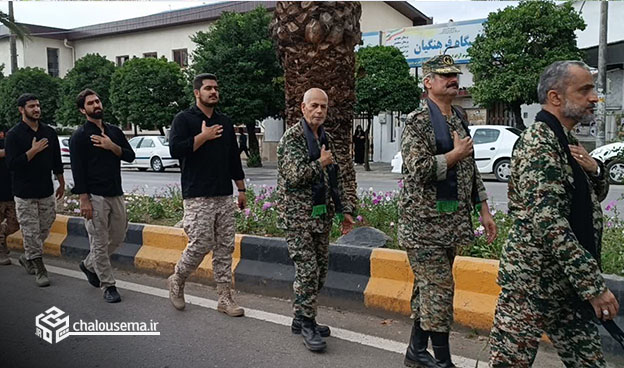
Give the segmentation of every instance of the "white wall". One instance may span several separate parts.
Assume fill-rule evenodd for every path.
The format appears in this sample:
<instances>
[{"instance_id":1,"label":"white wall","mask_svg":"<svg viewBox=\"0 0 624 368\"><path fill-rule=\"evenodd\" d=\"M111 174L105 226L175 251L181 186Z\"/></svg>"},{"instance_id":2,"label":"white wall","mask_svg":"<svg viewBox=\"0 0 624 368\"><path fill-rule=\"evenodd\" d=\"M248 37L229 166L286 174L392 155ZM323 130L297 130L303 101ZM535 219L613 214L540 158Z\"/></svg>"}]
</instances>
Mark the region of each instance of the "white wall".
<instances>
[{"instance_id":1,"label":"white wall","mask_svg":"<svg viewBox=\"0 0 624 368\"><path fill-rule=\"evenodd\" d=\"M404 123L398 124L397 117L395 116L393 121L390 114L382 113L378 116L374 117L372 128L374 150L373 151L373 161L380 162L391 162L395 154L400 150L401 144L401 139ZM392 130L394 130L394 141L391 140L392 134ZM380 123L385 119L385 124Z\"/></svg>"},{"instance_id":2,"label":"white wall","mask_svg":"<svg viewBox=\"0 0 624 368\"><path fill-rule=\"evenodd\" d=\"M579 48L586 48L598 45L599 41L600 17L600 1L577 1L572 5L578 12L582 5L581 15L587 25L585 30L576 32L577 38L577 44ZM610 43L624 40L624 9L624 1L609 1L608 6L608 17L607 42Z\"/></svg>"},{"instance_id":3,"label":"white wall","mask_svg":"<svg viewBox=\"0 0 624 368\"><path fill-rule=\"evenodd\" d=\"M210 23L206 22L167 28L131 33L127 33L103 37L77 40L73 43L76 49L76 58L78 59L90 53L97 53L116 63L116 57L127 55L131 58L136 57L143 58L143 53L152 52L157 52L158 58L165 56L169 61L173 61L173 49L187 49L189 56L189 64L191 61L191 53L195 48L195 44L191 41L190 37L200 31L205 31L209 29Z\"/></svg>"},{"instance_id":4,"label":"white wall","mask_svg":"<svg viewBox=\"0 0 624 368\"><path fill-rule=\"evenodd\" d=\"M21 64L18 60L19 67L27 66L32 67L38 67L48 71L47 54L47 48L54 48L58 49L59 61L59 77L63 77L73 67L72 50L64 46L63 40L52 39L37 37L33 37L24 41L25 45L22 52L23 58ZM26 59L27 65L23 64Z\"/></svg>"},{"instance_id":5,"label":"white wall","mask_svg":"<svg viewBox=\"0 0 624 368\"><path fill-rule=\"evenodd\" d=\"M388 5L381 1L361 1L362 15L360 21L360 25L362 33L367 32L386 30L413 26L412 25L412 21Z\"/></svg>"}]
</instances>

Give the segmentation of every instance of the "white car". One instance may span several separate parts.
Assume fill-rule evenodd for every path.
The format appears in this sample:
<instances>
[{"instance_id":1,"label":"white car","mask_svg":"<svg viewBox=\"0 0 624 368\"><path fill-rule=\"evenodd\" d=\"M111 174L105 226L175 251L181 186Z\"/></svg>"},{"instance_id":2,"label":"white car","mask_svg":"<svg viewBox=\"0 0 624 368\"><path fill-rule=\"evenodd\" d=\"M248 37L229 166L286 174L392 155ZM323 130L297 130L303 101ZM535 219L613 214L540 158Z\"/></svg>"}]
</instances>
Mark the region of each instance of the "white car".
<instances>
[{"instance_id":1,"label":"white car","mask_svg":"<svg viewBox=\"0 0 624 368\"><path fill-rule=\"evenodd\" d=\"M498 181L508 182L511 172L510 162L513 147L521 132L516 128L505 126L483 125L469 126L471 135L473 139L475 160L480 173L494 173ZM402 165L402 157L400 151L395 156L391 163L393 173L400 173Z\"/></svg>"},{"instance_id":2,"label":"white car","mask_svg":"<svg viewBox=\"0 0 624 368\"><path fill-rule=\"evenodd\" d=\"M178 166L179 164L178 160L171 158L169 150L169 142L165 136L138 136L129 140L129 143L133 149L136 156L134 161L130 163L123 161L121 162L122 168L137 168L141 171L145 171L149 168L157 172L162 172L168 167Z\"/></svg>"},{"instance_id":3,"label":"white car","mask_svg":"<svg viewBox=\"0 0 624 368\"><path fill-rule=\"evenodd\" d=\"M613 184L624 184L624 142L617 142L598 147L589 154L594 158L601 161L605 166L605 170L610 182Z\"/></svg>"},{"instance_id":4,"label":"white car","mask_svg":"<svg viewBox=\"0 0 624 368\"><path fill-rule=\"evenodd\" d=\"M61 152L61 156L63 165L68 165L71 163L70 158L69 139L71 138L68 136L58 136L59 144Z\"/></svg>"}]
</instances>

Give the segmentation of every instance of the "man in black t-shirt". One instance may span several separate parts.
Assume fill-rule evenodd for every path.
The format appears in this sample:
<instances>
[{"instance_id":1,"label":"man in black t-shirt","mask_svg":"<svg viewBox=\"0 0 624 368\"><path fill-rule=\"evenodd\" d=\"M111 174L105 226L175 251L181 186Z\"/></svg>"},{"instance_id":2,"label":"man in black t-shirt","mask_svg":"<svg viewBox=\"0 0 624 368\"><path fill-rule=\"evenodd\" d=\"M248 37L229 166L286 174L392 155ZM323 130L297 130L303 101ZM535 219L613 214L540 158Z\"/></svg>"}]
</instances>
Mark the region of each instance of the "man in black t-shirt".
<instances>
[{"instance_id":1,"label":"man in black t-shirt","mask_svg":"<svg viewBox=\"0 0 624 368\"><path fill-rule=\"evenodd\" d=\"M0 131L0 265L10 265L11 262L8 256L9 252L7 246L7 237L19 230L19 225L17 220L17 216L15 212L15 203L13 199L11 184L11 177L4 158L5 157L4 142L4 131Z\"/></svg>"}]
</instances>

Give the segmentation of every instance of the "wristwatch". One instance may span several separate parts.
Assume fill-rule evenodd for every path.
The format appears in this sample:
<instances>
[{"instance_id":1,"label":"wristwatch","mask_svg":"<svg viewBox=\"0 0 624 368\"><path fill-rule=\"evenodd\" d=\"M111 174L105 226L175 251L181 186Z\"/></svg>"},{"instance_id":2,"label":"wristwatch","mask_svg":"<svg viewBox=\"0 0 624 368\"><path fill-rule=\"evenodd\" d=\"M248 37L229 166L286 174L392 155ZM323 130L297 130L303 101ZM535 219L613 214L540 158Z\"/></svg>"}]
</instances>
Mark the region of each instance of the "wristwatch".
<instances>
[{"instance_id":1,"label":"wristwatch","mask_svg":"<svg viewBox=\"0 0 624 368\"><path fill-rule=\"evenodd\" d=\"M591 173L591 176L596 177L600 177L602 172L601 173L601 168L599 164L597 167L596 173Z\"/></svg>"}]
</instances>

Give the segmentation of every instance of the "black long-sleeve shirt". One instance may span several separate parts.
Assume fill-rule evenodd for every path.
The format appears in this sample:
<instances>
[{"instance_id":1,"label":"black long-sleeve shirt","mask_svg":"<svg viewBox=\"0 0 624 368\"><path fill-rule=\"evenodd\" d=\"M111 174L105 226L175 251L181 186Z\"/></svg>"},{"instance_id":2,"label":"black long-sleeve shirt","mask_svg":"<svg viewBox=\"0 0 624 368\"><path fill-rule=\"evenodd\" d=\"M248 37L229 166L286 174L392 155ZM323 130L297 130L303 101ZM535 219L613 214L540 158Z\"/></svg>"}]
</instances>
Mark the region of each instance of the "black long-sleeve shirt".
<instances>
[{"instance_id":1,"label":"black long-sleeve shirt","mask_svg":"<svg viewBox=\"0 0 624 368\"><path fill-rule=\"evenodd\" d=\"M196 105L177 114L173 121L170 133L169 144L171 156L179 160L181 168L181 181L183 198L208 197L232 195L232 180L243 180L244 176L234 129L231 120L226 116L215 111L209 119ZM207 141L195 151L193 151L194 137L201 133L202 121L206 121L206 126L223 125L223 132L220 138Z\"/></svg>"},{"instance_id":2,"label":"black long-sleeve shirt","mask_svg":"<svg viewBox=\"0 0 624 368\"><path fill-rule=\"evenodd\" d=\"M6 163L12 174L12 182L13 194L17 197L25 199L38 199L48 197L54 193L51 171L56 175L63 174L63 168L59 143L56 130L40 122L37 131L32 130L25 122L20 122L7 133L5 141ZM33 138L39 141L45 137L48 141L48 146L42 151L38 153L29 161L26 155L27 151L31 149Z\"/></svg>"},{"instance_id":3,"label":"black long-sleeve shirt","mask_svg":"<svg viewBox=\"0 0 624 368\"><path fill-rule=\"evenodd\" d=\"M121 157L109 150L94 146L90 136L95 135L102 136L100 128L93 123L88 121L76 130L70 139L70 151L71 165L74 182L73 194L80 194L88 193L107 197L111 197L123 195L121 176L120 170L122 161L131 162L135 160L135 153L121 130L117 127L104 123L104 133L117 145L121 147L122 152Z\"/></svg>"},{"instance_id":4,"label":"black long-sleeve shirt","mask_svg":"<svg viewBox=\"0 0 624 368\"><path fill-rule=\"evenodd\" d=\"M11 181L11 176L7 166L6 161L4 157L0 157L0 201L13 201L13 197ZM0 139L0 150L4 150L4 139Z\"/></svg>"}]
</instances>

